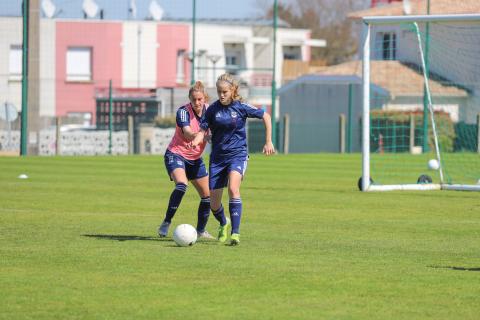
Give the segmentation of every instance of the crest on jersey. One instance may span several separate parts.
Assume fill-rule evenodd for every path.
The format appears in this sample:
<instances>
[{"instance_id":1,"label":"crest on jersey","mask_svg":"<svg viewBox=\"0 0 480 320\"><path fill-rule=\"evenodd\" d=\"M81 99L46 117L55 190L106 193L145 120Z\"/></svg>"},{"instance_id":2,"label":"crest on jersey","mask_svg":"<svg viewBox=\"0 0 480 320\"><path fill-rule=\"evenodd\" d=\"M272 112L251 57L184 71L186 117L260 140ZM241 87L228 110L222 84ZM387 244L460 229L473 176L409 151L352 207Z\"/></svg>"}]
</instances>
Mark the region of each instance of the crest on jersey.
<instances>
[{"instance_id":1,"label":"crest on jersey","mask_svg":"<svg viewBox=\"0 0 480 320\"><path fill-rule=\"evenodd\" d=\"M231 113L231 117L234 118L236 118L238 115L236 111L232 111Z\"/></svg>"}]
</instances>

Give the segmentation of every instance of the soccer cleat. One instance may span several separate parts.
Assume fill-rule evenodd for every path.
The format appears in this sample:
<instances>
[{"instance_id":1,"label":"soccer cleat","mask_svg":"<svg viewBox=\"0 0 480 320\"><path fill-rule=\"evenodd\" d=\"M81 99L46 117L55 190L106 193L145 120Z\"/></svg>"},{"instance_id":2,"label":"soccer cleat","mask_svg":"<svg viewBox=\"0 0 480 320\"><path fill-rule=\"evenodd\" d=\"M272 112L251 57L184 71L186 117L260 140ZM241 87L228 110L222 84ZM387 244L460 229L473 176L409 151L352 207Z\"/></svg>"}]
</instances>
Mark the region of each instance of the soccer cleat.
<instances>
[{"instance_id":1,"label":"soccer cleat","mask_svg":"<svg viewBox=\"0 0 480 320\"><path fill-rule=\"evenodd\" d=\"M231 235L231 240L230 245L234 246L239 245L240 241L240 235L235 233Z\"/></svg>"},{"instance_id":2,"label":"soccer cleat","mask_svg":"<svg viewBox=\"0 0 480 320\"><path fill-rule=\"evenodd\" d=\"M161 225L159 226L158 231L158 236L162 238L167 236L169 228L171 223L169 222L163 221Z\"/></svg>"},{"instance_id":3,"label":"soccer cleat","mask_svg":"<svg viewBox=\"0 0 480 320\"><path fill-rule=\"evenodd\" d=\"M230 226L230 219L228 218L226 218L226 224L222 226L223 225L220 225L218 231L218 235L217 239L221 242L225 242L227 240L228 230Z\"/></svg>"},{"instance_id":4,"label":"soccer cleat","mask_svg":"<svg viewBox=\"0 0 480 320\"><path fill-rule=\"evenodd\" d=\"M197 239L215 239L215 237L213 237L208 231L198 232L197 230Z\"/></svg>"}]
</instances>

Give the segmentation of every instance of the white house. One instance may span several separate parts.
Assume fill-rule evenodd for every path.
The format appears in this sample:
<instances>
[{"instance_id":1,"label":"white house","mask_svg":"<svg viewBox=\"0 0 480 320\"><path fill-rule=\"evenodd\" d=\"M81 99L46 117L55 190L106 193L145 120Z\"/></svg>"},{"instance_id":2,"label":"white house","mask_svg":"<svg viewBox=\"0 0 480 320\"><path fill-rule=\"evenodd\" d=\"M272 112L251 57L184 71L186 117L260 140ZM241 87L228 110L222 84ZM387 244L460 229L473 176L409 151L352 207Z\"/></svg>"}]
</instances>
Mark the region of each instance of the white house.
<instances>
[{"instance_id":1,"label":"white house","mask_svg":"<svg viewBox=\"0 0 480 320\"><path fill-rule=\"evenodd\" d=\"M458 22L430 23L427 29L426 23L419 23L420 34L430 72L429 76L433 84L443 83L445 95L441 91L432 92L434 109L448 111L451 115L452 120L474 123L480 110L480 65L477 60L480 55L480 21L475 22ZM393 60L421 73L421 62L418 39L413 24L391 24L386 23L372 26L371 31L371 61ZM476 0L466 0L459 2L444 0L431 0L429 14L435 15L480 13L480 2ZM387 5L351 13L350 18L359 21L364 17L373 16L399 16L404 15L402 2ZM451 100L446 103L444 99L439 102L435 98L435 94L443 98L449 95L448 91L452 86L468 94L467 99ZM416 110L424 107L418 96L416 102L394 104L390 103L386 108L404 110ZM427 14L427 0L411 0L411 15L421 15ZM395 74L398 69L392 69L388 76L395 77L411 73ZM419 79L403 78L406 87L409 81L418 82ZM362 47L359 46L358 56L362 56ZM428 36L428 46L424 45Z\"/></svg>"}]
</instances>

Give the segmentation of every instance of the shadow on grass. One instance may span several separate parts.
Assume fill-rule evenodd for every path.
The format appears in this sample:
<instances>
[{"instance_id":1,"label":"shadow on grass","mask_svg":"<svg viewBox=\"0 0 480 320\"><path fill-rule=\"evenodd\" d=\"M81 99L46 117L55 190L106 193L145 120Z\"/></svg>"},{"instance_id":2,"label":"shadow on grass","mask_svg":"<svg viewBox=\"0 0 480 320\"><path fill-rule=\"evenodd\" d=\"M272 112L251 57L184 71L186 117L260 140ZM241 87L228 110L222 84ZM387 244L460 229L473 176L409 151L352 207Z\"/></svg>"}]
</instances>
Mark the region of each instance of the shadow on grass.
<instances>
[{"instance_id":1,"label":"shadow on grass","mask_svg":"<svg viewBox=\"0 0 480 320\"><path fill-rule=\"evenodd\" d=\"M164 238L152 237L133 235L118 235L96 234L84 234L81 236L92 238L108 240L119 241L121 242L126 241L151 241L170 242L171 244L166 247L178 247L174 242L172 238ZM201 245L218 245L218 241L210 241L197 241L196 244Z\"/></svg>"},{"instance_id":2,"label":"shadow on grass","mask_svg":"<svg viewBox=\"0 0 480 320\"><path fill-rule=\"evenodd\" d=\"M130 235L117 235L97 234L84 234L81 236L100 239L119 241L130 241L134 240L149 241L173 241L172 239L166 238L148 237L144 236Z\"/></svg>"},{"instance_id":3,"label":"shadow on grass","mask_svg":"<svg viewBox=\"0 0 480 320\"><path fill-rule=\"evenodd\" d=\"M449 269L459 271L480 271L480 267L472 267L470 268L466 267L452 266L429 266L427 267L438 269Z\"/></svg>"}]
</instances>

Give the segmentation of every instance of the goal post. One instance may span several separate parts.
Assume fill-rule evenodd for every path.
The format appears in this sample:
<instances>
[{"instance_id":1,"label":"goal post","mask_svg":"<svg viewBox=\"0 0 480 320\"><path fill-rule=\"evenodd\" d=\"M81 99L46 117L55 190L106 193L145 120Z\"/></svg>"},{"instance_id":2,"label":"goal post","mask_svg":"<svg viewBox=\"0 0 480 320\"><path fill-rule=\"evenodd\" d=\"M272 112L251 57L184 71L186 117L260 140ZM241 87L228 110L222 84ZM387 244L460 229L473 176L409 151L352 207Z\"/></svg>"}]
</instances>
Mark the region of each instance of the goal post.
<instances>
[{"instance_id":1,"label":"goal post","mask_svg":"<svg viewBox=\"0 0 480 320\"><path fill-rule=\"evenodd\" d=\"M358 186L363 191L417 190L459 190L480 191L480 126L479 122L480 106L480 14L462 14L458 15L434 15L365 17L363 21L362 44L362 80L363 92L362 131L362 174ZM439 169L429 168L427 164L432 159L438 160ZM380 87L383 92L374 91Z\"/></svg>"}]
</instances>

